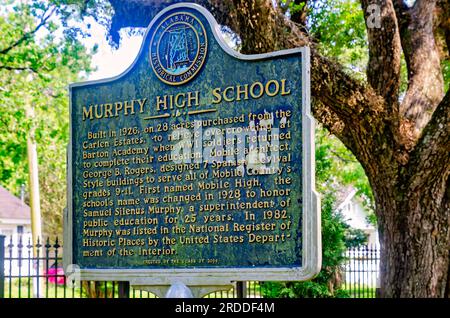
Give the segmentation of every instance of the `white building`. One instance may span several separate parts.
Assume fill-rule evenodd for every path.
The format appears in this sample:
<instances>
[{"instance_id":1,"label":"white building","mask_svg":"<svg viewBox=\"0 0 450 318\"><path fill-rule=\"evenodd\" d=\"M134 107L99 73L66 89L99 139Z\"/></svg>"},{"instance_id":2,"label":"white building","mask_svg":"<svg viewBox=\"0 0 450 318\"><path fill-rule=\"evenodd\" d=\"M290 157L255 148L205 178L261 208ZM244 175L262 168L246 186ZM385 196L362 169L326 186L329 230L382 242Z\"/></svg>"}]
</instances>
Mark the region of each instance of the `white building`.
<instances>
[{"instance_id":1,"label":"white building","mask_svg":"<svg viewBox=\"0 0 450 318\"><path fill-rule=\"evenodd\" d=\"M378 284L379 260L379 241L377 228L368 221L368 213L364 207L362 199L358 197L357 192L352 186L344 188L338 192L337 200L338 204L337 209L342 215L346 223L352 228L361 230L367 235L368 239L367 243L369 248L367 249L363 248L359 250L349 249L345 255L350 259L346 264L346 270L345 281L348 288L358 288L354 286L363 286L375 288Z\"/></svg>"},{"instance_id":2,"label":"white building","mask_svg":"<svg viewBox=\"0 0 450 318\"><path fill-rule=\"evenodd\" d=\"M357 190L350 186L343 189L338 195L338 205L336 209L338 211L342 214L346 223L352 228L361 230L368 235L368 240L367 244L370 246L379 246L378 232L376 227L368 221L368 213L364 207L363 203L361 198L356 195Z\"/></svg>"},{"instance_id":3,"label":"white building","mask_svg":"<svg viewBox=\"0 0 450 318\"><path fill-rule=\"evenodd\" d=\"M25 260L28 256L29 249L27 247L31 239L31 222L30 207L21 200L12 194L0 185L0 235L5 235L5 258L19 258L19 252L24 260L19 262L18 260L6 261L5 264L5 273L16 275L20 272L23 275L27 275L29 266L26 264ZM22 239L22 247L21 251L18 246L20 241L20 236ZM12 249L10 246L11 240L12 238Z\"/></svg>"}]
</instances>

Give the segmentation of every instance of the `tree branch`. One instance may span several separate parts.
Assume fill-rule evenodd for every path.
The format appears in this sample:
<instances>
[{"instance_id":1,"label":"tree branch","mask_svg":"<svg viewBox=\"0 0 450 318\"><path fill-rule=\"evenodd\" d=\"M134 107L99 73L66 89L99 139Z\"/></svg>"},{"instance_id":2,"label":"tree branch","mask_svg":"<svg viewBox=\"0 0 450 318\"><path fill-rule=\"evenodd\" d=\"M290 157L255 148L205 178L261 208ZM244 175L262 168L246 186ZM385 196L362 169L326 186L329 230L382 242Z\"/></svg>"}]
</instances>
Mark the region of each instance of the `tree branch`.
<instances>
[{"instance_id":1,"label":"tree branch","mask_svg":"<svg viewBox=\"0 0 450 318\"><path fill-rule=\"evenodd\" d=\"M400 36L403 50L407 50L411 45L407 45L411 40L407 38L409 33L408 28L411 22L411 11L404 1L405 0L394 0L393 3L400 32ZM411 55L411 52L404 52L406 61L409 66L409 59Z\"/></svg>"},{"instance_id":2,"label":"tree branch","mask_svg":"<svg viewBox=\"0 0 450 318\"><path fill-rule=\"evenodd\" d=\"M400 107L400 114L404 119L403 125L410 127L413 142L418 139L421 131L426 125L430 119L431 115L441 100L444 94L443 87L443 79L438 48L437 48L433 31L433 19L436 2L436 0L417 0L413 7L409 8L400 0L395 2L397 18L400 22L402 46L408 70L408 89Z\"/></svg>"},{"instance_id":3,"label":"tree branch","mask_svg":"<svg viewBox=\"0 0 450 318\"><path fill-rule=\"evenodd\" d=\"M442 60L449 59L450 49L450 0L437 0L435 5L433 27L434 25L435 38L436 44ZM411 14L413 10L408 7L404 2L404 0L395 0L396 15L399 22L403 42L407 45L404 45L406 49L411 48L411 38L409 37L408 28L411 22ZM409 57L411 53L410 51L406 55L408 66L409 64Z\"/></svg>"},{"instance_id":4,"label":"tree branch","mask_svg":"<svg viewBox=\"0 0 450 318\"><path fill-rule=\"evenodd\" d=\"M384 112L385 102L373 89L354 79L345 72L340 64L335 63L319 54L315 49L311 49L311 87L312 95L328 107L345 123L352 126L363 121L372 124L376 122Z\"/></svg>"},{"instance_id":5,"label":"tree branch","mask_svg":"<svg viewBox=\"0 0 450 318\"><path fill-rule=\"evenodd\" d=\"M424 179L428 180L433 179L430 183L435 183L438 179L443 181L442 186L445 186L446 182L450 173L450 90L449 90L434 112L432 118L424 129L422 134L413 152L411 153L410 160L406 168L410 179L408 183L413 191L422 184Z\"/></svg>"},{"instance_id":6,"label":"tree branch","mask_svg":"<svg viewBox=\"0 0 450 318\"><path fill-rule=\"evenodd\" d=\"M314 48L312 43L300 29L297 24L285 17L280 9L275 9L270 0L258 0L258 6L246 6L242 0L233 0L237 12L229 15L239 21L249 21L256 18L254 24L262 27L254 27L242 26L239 22L234 24L242 42L243 53L261 53L302 46L311 46L311 92L313 99L313 112L316 118L340 138L349 149L363 162L367 163L373 149L380 149L385 152L379 145L369 144L364 140L380 141L380 138L371 138L383 131L386 106L385 99L369 86L354 79L345 72L342 66L323 56Z\"/></svg>"},{"instance_id":7,"label":"tree branch","mask_svg":"<svg viewBox=\"0 0 450 318\"><path fill-rule=\"evenodd\" d=\"M378 94L386 99L386 103L389 113L397 114L398 110L398 99L400 84L401 56L401 44L398 24L392 0L360 0L365 18L367 28L369 48L369 64L367 70L368 81Z\"/></svg>"},{"instance_id":8,"label":"tree branch","mask_svg":"<svg viewBox=\"0 0 450 318\"><path fill-rule=\"evenodd\" d=\"M439 5L440 9L445 13L444 15L445 19L446 20L441 23L441 28L444 29L446 43L448 52L450 52L450 10L448 10L448 9L450 5L450 1L448 0L440 0Z\"/></svg>"},{"instance_id":9,"label":"tree branch","mask_svg":"<svg viewBox=\"0 0 450 318\"><path fill-rule=\"evenodd\" d=\"M39 71L31 67L19 67L3 65L0 65L0 69L4 69L10 71L30 71L37 74L38 72Z\"/></svg>"},{"instance_id":10,"label":"tree branch","mask_svg":"<svg viewBox=\"0 0 450 318\"><path fill-rule=\"evenodd\" d=\"M384 99L375 93L372 88L355 80L345 73L340 65L333 63L312 49L311 60L311 91L313 99L312 110L315 118L341 140L344 144L355 156L365 169L378 170L375 166L381 161L372 158L380 158L390 152L393 146L386 143L386 139L380 137L386 129L385 120L386 116L385 111L386 107Z\"/></svg>"},{"instance_id":11,"label":"tree branch","mask_svg":"<svg viewBox=\"0 0 450 318\"><path fill-rule=\"evenodd\" d=\"M374 155L377 151L385 153L387 145L368 144L365 140L374 140L375 143L382 142L381 138L372 138L375 134L379 134L385 130L386 106L385 100L373 88L354 79L345 72L342 66L322 56L316 49L311 48L311 89L313 100L313 112L316 118L340 138L349 149L356 155L358 160L367 163L370 156ZM207 7L213 14L218 22L223 25L227 25L241 37L243 49L243 53L261 53L308 45L313 46L311 42L299 28L297 24L289 20L280 10L276 10L272 5L271 0L258 0L258 6L246 6L246 1L240 0L200 0L194 1ZM141 12L147 19L145 26L151 18L153 10L157 10L166 5L166 0L138 0L127 2L115 0L110 0L116 11L115 21L127 19L136 19L123 22L127 26L134 26L138 23L144 26L142 20L126 13L133 5L133 10ZM253 28L241 24L249 21L262 27Z\"/></svg>"},{"instance_id":12,"label":"tree branch","mask_svg":"<svg viewBox=\"0 0 450 318\"><path fill-rule=\"evenodd\" d=\"M50 7L46 9L41 18L39 23L38 24L32 31L24 33L19 39L7 47L1 50L0 49L0 54L4 55L6 54L13 49L32 37L39 29L46 25L46 24L49 19L54 13L56 11L57 7L55 7L57 6L53 7L49 14L47 16L47 13L50 8Z\"/></svg>"}]
</instances>

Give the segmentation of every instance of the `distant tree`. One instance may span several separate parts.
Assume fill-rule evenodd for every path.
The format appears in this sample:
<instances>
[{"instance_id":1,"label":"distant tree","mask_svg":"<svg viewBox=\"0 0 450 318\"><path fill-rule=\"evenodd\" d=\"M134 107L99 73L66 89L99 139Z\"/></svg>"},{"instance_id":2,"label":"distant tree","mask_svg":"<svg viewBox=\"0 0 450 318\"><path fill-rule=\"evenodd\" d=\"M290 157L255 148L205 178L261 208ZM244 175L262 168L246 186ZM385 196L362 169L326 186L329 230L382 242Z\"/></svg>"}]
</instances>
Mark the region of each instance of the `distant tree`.
<instances>
[{"instance_id":1,"label":"distant tree","mask_svg":"<svg viewBox=\"0 0 450 318\"><path fill-rule=\"evenodd\" d=\"M46 234L55 235L62 232L62 211L66 204L66 149L68 141L68 103L67 84L81 78L81 72L90 72L90 54L79 40L80 33L69 27L70 22L76 19L77 7L66 6L61 3L45 1L20 1L0 0L0 180L1 184L17 195L20 191L20 184L28 184L27 138L32 127L35 133L32 137L37 143L39 163L42 217ZM26 112L30 109L34 110L34 116L27 116Z\"/></svg>"},{"instance_id":2,"label":"distant tree","mask_svg":"<svg viewBox=\"0 0 450 318\"><path fill-rule=\"evenodd\" d=\"M348 226L346 231L345 238L345 244L347 248L359 247L360 246L366 245L368 240L368 236L364 231L360 229L356 229L349 227Z\"/></svg>"},{"instance_id":3,"label":"distant tree","mask_svg":"<svg viewBox=\"0 0 450 318\"><path fill-rule=\"evenodd\" d=\"M324 190L322 198L322 240L323 244L322 267L320 272L314 279L304 282L266 282L262 283L262 291L264 297L273 298L324 298L348 296L343 287L342 269L346 260L344 255L346 250L345 239L345 232L347 228L342 216L333 209L335 200L333 191Z\"/></svg>"}]
</instances>

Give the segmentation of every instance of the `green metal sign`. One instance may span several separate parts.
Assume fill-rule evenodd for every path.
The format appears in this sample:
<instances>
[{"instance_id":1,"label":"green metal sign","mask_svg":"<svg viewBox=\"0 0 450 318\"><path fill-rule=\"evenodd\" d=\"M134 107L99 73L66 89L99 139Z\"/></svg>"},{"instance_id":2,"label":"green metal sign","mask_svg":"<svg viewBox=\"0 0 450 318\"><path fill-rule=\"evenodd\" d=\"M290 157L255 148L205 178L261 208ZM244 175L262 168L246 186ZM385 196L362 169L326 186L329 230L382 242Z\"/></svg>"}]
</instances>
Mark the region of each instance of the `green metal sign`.
<instances>
[{"instance_id":1,"label":"green metal sign","mask_svg":"<svg viewBox=\"0 0 450 318\"><path fill-rule=\"evenodd\" d=\"M178 4L166 8L155 17L148 28L140 53L131 67L123 75L105 80L72 84L70 88L71 142L69 148L69 176L68 209L65 220L65 265L76 264L83 279L112 279L137 281L149 277L163 285L173 281L223 283L235 280L305 280L315 275L320 267L319 204L314 189L314 139L313 122L309 112L309 50L303 48L258 55L242 55L232 50L224 43L218 26L209 12L195 4Z\"/></svg>"}]
</instances>

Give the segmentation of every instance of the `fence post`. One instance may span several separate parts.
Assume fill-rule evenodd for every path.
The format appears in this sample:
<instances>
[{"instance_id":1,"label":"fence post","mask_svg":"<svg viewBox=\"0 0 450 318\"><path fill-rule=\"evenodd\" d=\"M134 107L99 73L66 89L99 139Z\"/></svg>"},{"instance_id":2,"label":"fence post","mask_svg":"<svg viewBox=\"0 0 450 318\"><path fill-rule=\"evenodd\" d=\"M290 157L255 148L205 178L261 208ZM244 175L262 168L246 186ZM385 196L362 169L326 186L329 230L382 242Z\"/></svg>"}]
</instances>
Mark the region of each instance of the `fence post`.
<instances>
[{"instance_id":1,"label":"fence post","mask_svg":"<svg viewBox=\"0 0 450 318\"><path fill-rule=\"evenodd\" d=\"M244 281L237 281L236 284L236 294L237 298L246 298L246 282Z\"/></svg>"},{"instance_id":2,"label":"fence post","mask_svg":"<svg viewBox=\"0 0 450 318\"><path fill-rule=\"evenodd\" d=\"M4 298L4 283L5 277L4 268L5 254L5 250L4 245L5 237L4 235L0 235L0 298Z\"/></svg>"},{"instance_id":3,"label":"fence post","mask_svg":"<svg viewBox=\"0 0 450 318\"><path fill-rule=\"evenodd\" d=\"M375 298L381 298L381 293L379 279L379 273L377 276L376 285L375 294Z\"/></svg>"},{"instance_id":4,"label":"fence post","mask_svg":"<svg viewBox=\"0 0 450 318\"><path fill-rule=\"evenodd\" d=\"M118 294L119 298L129 298L130 286L129 282L127 281L119 281L118 284Z\"/></svg>"}]
</instances>

